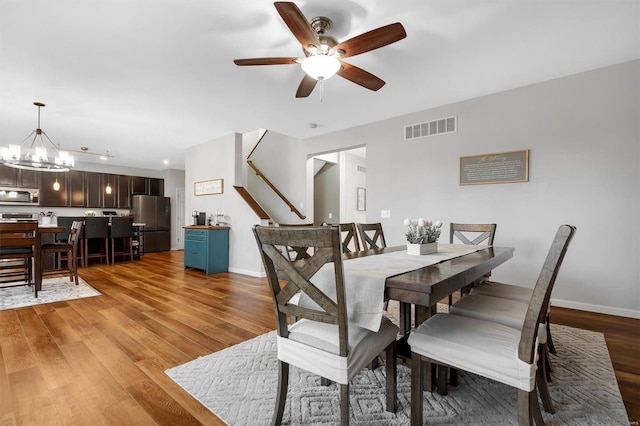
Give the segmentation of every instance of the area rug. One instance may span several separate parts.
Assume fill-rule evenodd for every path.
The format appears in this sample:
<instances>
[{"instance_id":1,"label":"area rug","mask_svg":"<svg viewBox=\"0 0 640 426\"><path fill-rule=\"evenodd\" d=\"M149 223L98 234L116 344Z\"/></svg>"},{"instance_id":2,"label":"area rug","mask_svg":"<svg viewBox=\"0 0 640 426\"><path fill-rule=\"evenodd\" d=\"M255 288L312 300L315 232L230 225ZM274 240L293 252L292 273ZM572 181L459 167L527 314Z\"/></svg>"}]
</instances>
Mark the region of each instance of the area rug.
<instances>
[{"instance_id":1,"label":"area rug","mask_svg":"<svg viewBox=\"0 0 640 426\"><path fill-rule=\"evenodd\" d=\"M5 288L0 287L0 310L4 310L49 303L76 299L101 295L101 293L94 289L81 278L79 278L78 286L68 280L67 276L45 279L43 279L42 288L38 293L38 298L34 297L34 291L32 287L28 286L24 286Z\"/></svg>"},{"instance_id":2,"label":"area rug","mask_svg":"<svg viewBox=\"0 0 640 426\"><path fill-rule=\"evenodd\" d=\"M229 425L269 425L275 403L275 390L277 386L277 367L275 331L165 371L174 381ZM555 415L543 414L546 425L629 425L627 415L620 395L603 334L552 324L552 332L558 355L552 356L553 378L550 389L557 411ZM459 386L450 389L447 397L425 392L424 417L425 423L431 425L517 425L516 394L515 389L469 373L462 373ZM408 425L410 421L410 370L402 365L398 367L398 409L396 413L385 412L385 376L383 367L373 371L364 370L350 383L350 424L371 425ZM319 377L293 367L290 371L289 388L283 423L288 425L339 424L338 386L334 384L328 387L321 386Z\"/></svg>"}]
</instances>

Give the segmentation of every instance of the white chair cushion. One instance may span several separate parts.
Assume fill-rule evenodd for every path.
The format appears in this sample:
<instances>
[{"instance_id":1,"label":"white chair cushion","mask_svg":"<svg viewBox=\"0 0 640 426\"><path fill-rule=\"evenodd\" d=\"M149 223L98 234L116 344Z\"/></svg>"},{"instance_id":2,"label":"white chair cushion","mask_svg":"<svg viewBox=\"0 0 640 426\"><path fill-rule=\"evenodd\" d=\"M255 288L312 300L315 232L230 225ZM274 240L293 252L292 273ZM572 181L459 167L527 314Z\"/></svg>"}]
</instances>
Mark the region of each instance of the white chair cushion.
<instances>
[{"instance_id":1,"label":"white chair cushion","mask_svg":"<svg viewBox=\"0 0 640 426\"><path fill-rule=\"evenodd\" d=\"M447 314L437 314L412 331L408 340L412 351L435 361L489 378L497 381L529 392L534 389L536 372L536 359L531 365L518 358L518 348L521 334L519 330L493 322L485 321L462 316Z\"/></svg>"},{"instance_id":2,"label":"white chair cushion","mask_svg":"<svg viewBox=\"0 0 640 426\"><path fill-rule=\"evenodd\" d=\"M529 303L516 300L506 299L472 293L462 298L450 307L450 313L463 316L494 322L520 330L522 329ZM540 344L545 344L547 340L546 323L540 323L538 331L538 339Z\"/></svg>"},{"instance_id":3,"label":"white chair cushion","mask_svg":"<svg viewBox=\"0 0 640 426\"><path fill-rule=\"evenodd\" d=\"M349 323L349 357L343 357L339 356L339 339L338 326L304 319L290 325L288 338L277 337L278 359L282 361L339 383L346 384L393 341L400 329L387 319L383 318L378 332L373 332Z\"/></svg>"},{"instance_id":4,"label":"white chair cushion","mask_svg":"<svg viewBox=\"0 0 640 426\"><path fill-rule=\"evenodd\" d=\"M489 281L488 281L471 289L471 294L483 295L521 301L528 303L531 298L533 292L532 288Z\"/></svg>"}]
</instances>

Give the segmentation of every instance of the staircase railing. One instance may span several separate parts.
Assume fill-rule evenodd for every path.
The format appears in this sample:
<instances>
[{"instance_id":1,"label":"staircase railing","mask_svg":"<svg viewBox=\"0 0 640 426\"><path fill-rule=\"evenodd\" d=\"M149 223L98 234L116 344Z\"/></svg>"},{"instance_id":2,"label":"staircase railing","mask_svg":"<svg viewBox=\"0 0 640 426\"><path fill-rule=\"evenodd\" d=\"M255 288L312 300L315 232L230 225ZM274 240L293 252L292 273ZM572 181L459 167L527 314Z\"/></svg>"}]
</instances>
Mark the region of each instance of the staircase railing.
<instances>
[{"instance_id":1,"label":"staircase railing","mask_svg":"<svg viewBox=\"0 0 640 426\"><path fill-rule=\"evenodd\" d=\"M256 175L263 179L264 182L281 198L290 209L294 213L301 219L306 219L306 216L301 213L277 188L260 170L257 166L254 165L252 161L247 159L247 164L255 171Z\"/></svg>"},{"instance_id":2,"label":"staircase railing","mask_svg":"<svg viewBox=\"0 0 640 426\"><path fill-rule=\"evenodd\" d=\"M236 190L261 220L270 220L270 216L267 213L249 193L244 187L240 186L233 186Z\"/></svg>"}]
</instances>

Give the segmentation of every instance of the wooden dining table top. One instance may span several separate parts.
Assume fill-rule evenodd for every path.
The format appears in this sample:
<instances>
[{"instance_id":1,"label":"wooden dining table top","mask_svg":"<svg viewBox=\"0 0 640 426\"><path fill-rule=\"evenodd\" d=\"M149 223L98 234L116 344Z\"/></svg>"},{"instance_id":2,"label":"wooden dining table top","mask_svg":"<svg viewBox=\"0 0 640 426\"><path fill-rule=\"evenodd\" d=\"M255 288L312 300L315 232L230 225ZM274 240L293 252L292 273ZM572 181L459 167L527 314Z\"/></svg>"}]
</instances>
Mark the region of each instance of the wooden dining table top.
<instances>
[{"instance_id":1,"label":"wooden dining table top","mask_svg":"<svg viewBox=\"0 0 640 426\"><path fill-rule=\"evenodd\" d=\"M513 257L515 249L511 247L504 247L488 246L480 250L411 271L387 277L385 281L385 297L402 303L415 305L435 310L436 303L480 278ZM402 251L407 249L404 245L344 254L342 259L347 260L362 257Z\"/></svg>"}]
</instances>

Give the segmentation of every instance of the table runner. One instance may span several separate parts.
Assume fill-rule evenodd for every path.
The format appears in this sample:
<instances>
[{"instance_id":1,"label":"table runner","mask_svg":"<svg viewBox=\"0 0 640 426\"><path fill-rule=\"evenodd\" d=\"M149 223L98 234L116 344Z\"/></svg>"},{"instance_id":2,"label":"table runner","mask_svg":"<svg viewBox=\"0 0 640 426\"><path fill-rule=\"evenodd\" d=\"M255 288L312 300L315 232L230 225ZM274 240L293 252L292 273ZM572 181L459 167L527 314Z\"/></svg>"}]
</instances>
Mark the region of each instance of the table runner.
<instances>
[{"instance_id":1,"label":"table runner","mask_svg":"<svg viewBox=\"0 0 640 426\"><path fill-rule=\"evenodd\" d=\"M427 255L409 255L404 251L387 253L351 259L343 261L345 297L347 304L347 314L349 322L373 331L378 331L382 317L384 299L385 281L389 277L412 271L481 250L488 246L454 245L444 244L438 246L438 252ZM332 299L336 300L333 263L327 263L309 280ZM307 308L320 309L304 292L299 299L299 305Z\"/></svg>"}]
</instances>

